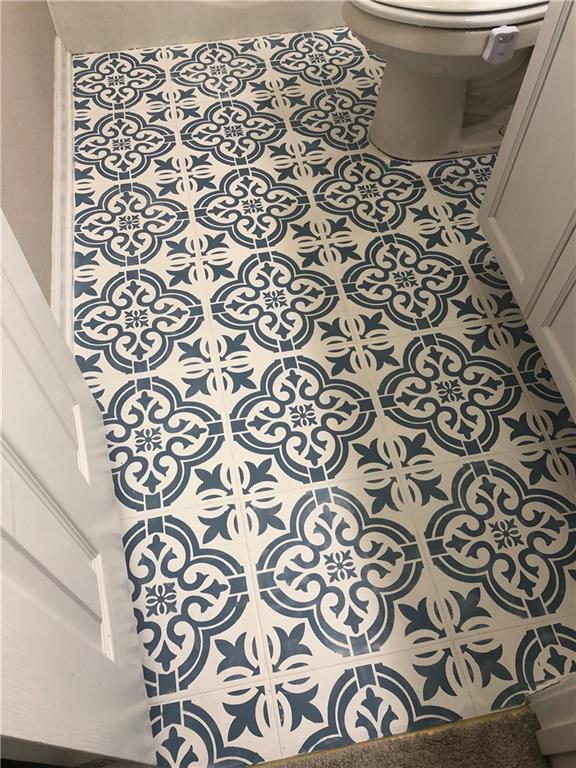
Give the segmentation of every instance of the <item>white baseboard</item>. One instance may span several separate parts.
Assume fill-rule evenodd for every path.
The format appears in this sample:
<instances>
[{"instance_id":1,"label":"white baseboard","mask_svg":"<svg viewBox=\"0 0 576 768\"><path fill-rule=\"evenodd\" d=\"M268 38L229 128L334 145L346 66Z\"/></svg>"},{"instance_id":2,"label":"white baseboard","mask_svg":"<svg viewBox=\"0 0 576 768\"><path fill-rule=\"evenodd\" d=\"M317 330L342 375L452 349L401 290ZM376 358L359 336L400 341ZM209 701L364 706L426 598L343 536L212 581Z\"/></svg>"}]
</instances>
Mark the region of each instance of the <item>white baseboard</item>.
<instances>
[{"instance_id":1,"label":"white baseboard","mask_svg":"<svg viewBox=\"0 0 576 768\"><path fill-rule=\"evenodd\" d=\"M64 46L60 38L56 36L55 41L54 72L54 133L53 156L53 193L52 252L51 308L69 346L72 347L73 329L73 271L74 255L73 232L73 193L74 181L73 158L73 106L72 83L72 55Z\"/></svg>"},{"instance_id":2,"label":"white baseboard","mask_svg":"<svg viewBox=\"0 0 576 768\"><path fill-rule=\"evenodd\" d=\"M576 754L576 675L572 674L531 695L529 699L529 705L539 721L540 729L537 733L537 737L542 754L546 756L568 754ZM572 763L566 762L567 768Z\"/></svg>"}]
</instances>

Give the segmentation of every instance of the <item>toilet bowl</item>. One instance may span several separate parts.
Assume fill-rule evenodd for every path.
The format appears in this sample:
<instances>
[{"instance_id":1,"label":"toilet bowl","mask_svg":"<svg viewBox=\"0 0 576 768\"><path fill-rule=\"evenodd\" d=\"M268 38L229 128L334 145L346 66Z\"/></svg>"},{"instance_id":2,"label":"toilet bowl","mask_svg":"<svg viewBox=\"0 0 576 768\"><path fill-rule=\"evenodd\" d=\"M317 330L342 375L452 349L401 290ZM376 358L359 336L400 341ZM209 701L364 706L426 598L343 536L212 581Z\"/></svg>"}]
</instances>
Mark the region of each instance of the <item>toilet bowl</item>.
<instances>
[{"instance_id":1,"label":"toilet bowl","mask_svg":"<svg viewBox=\"0 0 576 768\"><path fill-rule=\"evenodd\" d=\"M498 148L548 4L541 0L371 0L346 0L343 9L343 16L352 33L370 50L385 60L386 65L370 133L371 142L390 156L412 160L423 160L490 151ZM487 61L483 58L492 30L503 26L516 27L517 33L507 61L501 62Z\"/></svg>"}]
</instances>

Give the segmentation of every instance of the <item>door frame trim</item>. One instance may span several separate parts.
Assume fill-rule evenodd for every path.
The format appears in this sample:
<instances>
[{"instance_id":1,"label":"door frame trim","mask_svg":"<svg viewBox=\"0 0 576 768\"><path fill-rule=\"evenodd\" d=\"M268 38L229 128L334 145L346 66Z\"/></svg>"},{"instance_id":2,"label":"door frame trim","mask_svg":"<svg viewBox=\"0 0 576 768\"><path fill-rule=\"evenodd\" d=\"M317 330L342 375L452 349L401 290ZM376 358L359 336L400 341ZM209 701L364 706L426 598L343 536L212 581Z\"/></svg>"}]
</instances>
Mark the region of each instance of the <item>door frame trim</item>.
<instances>
[{"instance_id":1,"label":"door frame trim","mask_svg":"<svg viewBox=\"0 0 576 768\"><path fill-rule=\"evenodd\" d=\"M52 230L51 255L52 259L51 288L51 309L69 347L72 348L73 330L73 282L74 248L73 242L74 167L72 65L72 54L64 46L60 38L56 35L54 53L54 106L53 151Z\"/></svg>"}]
</instances>

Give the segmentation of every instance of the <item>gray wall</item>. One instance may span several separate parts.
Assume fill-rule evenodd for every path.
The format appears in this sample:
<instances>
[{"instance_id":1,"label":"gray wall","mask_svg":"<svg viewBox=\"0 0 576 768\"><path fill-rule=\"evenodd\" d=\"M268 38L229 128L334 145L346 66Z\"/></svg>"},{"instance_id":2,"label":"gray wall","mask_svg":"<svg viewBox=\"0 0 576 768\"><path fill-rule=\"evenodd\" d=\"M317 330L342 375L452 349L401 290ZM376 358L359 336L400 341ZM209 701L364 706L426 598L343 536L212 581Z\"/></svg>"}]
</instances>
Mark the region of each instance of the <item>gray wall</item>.
<instances>
[{"instance_id":1,"label":"gray wall","mask_svg":"<svg viewBox=\"0 0 576 768\"><path fill-rule=\"evenodd\" d=\"M108 51L134 47L156 46L172 43L219 40L284 32L324 29L343 25L341 13L342 0L113 0L106 2L99 0L58 0L51 3L58 34L67 49L76 52Z\"/></svg>"},{"instance_id":2,"label":"gray wall","mask_svg":"<svg viewBox=\"0 0 576 768\"><path fill-rule=\"evenodd\" d=\"M16 237L46 297L50 296L51 254L53 123L53 82L54 30L46 0L0 0L1 44L1 205Z\"/></svg>"}]
</instances>

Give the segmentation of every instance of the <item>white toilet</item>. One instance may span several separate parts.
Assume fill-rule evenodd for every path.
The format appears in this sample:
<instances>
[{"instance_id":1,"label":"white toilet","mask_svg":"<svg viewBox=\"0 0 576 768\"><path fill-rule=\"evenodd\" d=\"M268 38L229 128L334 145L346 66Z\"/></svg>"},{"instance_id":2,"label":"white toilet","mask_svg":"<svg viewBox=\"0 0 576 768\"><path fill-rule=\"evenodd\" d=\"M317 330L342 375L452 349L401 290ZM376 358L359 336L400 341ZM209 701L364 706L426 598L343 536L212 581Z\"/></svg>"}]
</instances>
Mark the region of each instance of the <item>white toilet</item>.
<instances>
[{"instance_id":1,"label":"white toilet","mask_svg":"<svg viewBox=\"0 0 576 768\"><path fill-rule=\"evenodd\" d=\"M489 151L498 147L548 4L542 0L346 0L343 10L344 20L366 47L387 61L370 134L371 141L384 152L394 157L413 160L421 160Z\"/></svg>"}]
</instances>

